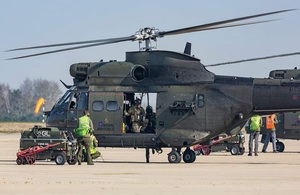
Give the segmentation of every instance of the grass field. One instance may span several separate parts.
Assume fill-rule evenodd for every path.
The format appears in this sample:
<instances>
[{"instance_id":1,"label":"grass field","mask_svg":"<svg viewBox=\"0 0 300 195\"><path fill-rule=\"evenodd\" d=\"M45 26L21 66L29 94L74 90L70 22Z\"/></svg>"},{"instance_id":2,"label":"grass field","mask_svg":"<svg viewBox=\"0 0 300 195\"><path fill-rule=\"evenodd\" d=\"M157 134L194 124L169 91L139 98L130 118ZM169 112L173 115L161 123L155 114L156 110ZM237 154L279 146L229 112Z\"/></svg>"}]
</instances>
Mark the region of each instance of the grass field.
<instances>
[{"instance_id":1,"label":"grass field","mask_svg":"<svg viewBox=\"0 0 300 195\"><path fill-rule=\"evenodd\" d=\"M45 123L40 123L24 122L0 122L0 133L12 133L21 132L22 130L26 130L30 129L34 126L36 125L41 126L45 126Z\"/></svg>"}]
</instances>

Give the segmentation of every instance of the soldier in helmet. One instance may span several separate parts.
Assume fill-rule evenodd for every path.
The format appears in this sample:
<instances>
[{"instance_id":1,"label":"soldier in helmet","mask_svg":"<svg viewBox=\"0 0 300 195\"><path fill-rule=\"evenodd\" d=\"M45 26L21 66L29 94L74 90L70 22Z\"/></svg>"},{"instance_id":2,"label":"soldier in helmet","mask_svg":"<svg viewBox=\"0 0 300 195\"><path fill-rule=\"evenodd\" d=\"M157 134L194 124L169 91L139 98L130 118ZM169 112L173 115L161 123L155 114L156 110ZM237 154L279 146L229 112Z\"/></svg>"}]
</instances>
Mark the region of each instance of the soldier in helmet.
<instances>
[{"instance_id":1,"label":"soldier in helmet","mask_svg":"<svg viewBox=\"0 0 300 195\"><path fill-rule=\"evenodd\" d=\"M144 109L141 105L141 101L140 99L136 99L135 101L135 105L130 108L129 108L128 112L124 111L124 114L131 117L132 127L132 131L136 133L143 132L147 126L147 120L145 120L145 114L146 114Z\"/></svg>"},{"instance_id":2,"label":"soldier in helmet","mask_svg":"<svg viewBox=\"0 0 300 195\"><path fill-rule=\"evenodd\" d=\"M148 105L146 108L146 117L145 117L148 121L147 127L146 130L147 133L155 133L156 125L156 114L157 113L153 112L153 110L152 106Z\"/></svg>"}]
</instances>

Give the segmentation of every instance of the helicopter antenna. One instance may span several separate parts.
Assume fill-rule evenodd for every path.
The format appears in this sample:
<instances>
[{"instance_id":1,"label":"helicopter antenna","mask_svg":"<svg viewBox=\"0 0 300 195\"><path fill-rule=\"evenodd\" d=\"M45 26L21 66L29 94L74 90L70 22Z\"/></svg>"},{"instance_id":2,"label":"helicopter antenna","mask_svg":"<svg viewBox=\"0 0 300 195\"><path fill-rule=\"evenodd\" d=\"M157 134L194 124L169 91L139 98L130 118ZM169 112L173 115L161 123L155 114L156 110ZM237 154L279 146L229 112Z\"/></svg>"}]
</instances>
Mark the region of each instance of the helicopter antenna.
<instances>
[{"instance_id":1,"label":"helicopter antenna","mask_svg":"<svg viewBox=\"0 0 300 195\"><path fill-rule=\"evenodd\" d=\"M251 61L263 60L267 59L276 58L290 56L296 55L300 55L300 52L295 52L293 53L289 53L277 55L268 56L255 58L246 59L242 60L234 61L227 62L214 64L206 65L204 66L207 67L211 67L225 65L233 64L237 63L241 63Z\"/></svg>"},{"instance_id":2,"label":"helicopter antenna","mask_svg":"<svg viewBox=\"0 0 300 195\"><path fill-rule=\"evenodd\" d=\"M104 39L84 41L71 42L54 44L34 46L30 47L24 47L7 50L9 52L23 50L39 49L42 48L59 47L73 45L82 45L68 48L53 50L45 52L38 53L27 55L15 57L6 60L11 60L31 57L43 55L60 52L91 47L128 41L139 41L140 51L144 50L147 51L157 48L157 38L161 38L165 36L176 35L195 32L202 31L233 27L248 25L263 23L273 21L275 20L258 21L254 22L249 22L234 24L234 22L265 16L275 14L296 10L297 9L286 9L288 10L283 10L265 13L253 15L242 17L210 23L193 26L184 28L167 31L160 31L157 29L148 27L142 28L133 35L124 37ZM156 41L156 46L151 45L151 41ZM145 42L145 47L141 47L141 42Z\"/></svg>"},{"instance_id":3,"label":"helicopter antenna","mask_svg":"<svg viewBox=\"0 0 300 195\"><path fill-rule=\"evenodd\" d=\"M184 54L191 55L191 43L189 42L187 42L184 50Z\"/></svg>"}]
</instances>

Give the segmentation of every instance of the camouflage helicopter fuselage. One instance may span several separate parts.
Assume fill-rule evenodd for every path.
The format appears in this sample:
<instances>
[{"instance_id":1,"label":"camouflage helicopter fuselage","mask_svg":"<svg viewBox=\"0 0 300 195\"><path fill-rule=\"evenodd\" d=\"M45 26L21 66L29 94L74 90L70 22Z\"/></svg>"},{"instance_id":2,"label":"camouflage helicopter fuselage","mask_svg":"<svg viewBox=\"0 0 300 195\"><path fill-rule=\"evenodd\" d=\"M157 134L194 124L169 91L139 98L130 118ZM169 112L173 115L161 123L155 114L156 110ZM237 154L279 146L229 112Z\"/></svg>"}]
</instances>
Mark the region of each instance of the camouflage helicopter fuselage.
<instances>
[{"instance_id":1,"label":"camouflage helicopter fuselage","mask_svg":"<svg viewBox=\"0 0 300 195\"><path fill-rule=\"evenodd\" d=\"M249 78L230 76L218 76L207 70L199 59L189 55L168 51L142 51L140 52L127 52L126 61L122 62L113 61L107 62L73 64L70 68L70 73L74 78L74 86L70 92L84 92L88 94L87 106L91 113L91 117L94 123L95 134L100 140L100 146L123 147L188 147L197 143L207 142L221 133L233 130L240 130L249 118L255 113L265 114L286 111L300 110L300 81L287 79ZM155 134L132 134L122 132L124 103L124 95L133 93L157 93L156 110L156 125ZM113 112L105 110L98 111L93 108L94 102L98 100L108 101L113 100L117 102L118 108ZM76 118L80 117L79 111L75 116L72 124L58 124L56 120L51 120L56 117L50 112L46 123L50 126L54 126L64 129L74 129L77 124Z\"/></svg>"}]
</instances>

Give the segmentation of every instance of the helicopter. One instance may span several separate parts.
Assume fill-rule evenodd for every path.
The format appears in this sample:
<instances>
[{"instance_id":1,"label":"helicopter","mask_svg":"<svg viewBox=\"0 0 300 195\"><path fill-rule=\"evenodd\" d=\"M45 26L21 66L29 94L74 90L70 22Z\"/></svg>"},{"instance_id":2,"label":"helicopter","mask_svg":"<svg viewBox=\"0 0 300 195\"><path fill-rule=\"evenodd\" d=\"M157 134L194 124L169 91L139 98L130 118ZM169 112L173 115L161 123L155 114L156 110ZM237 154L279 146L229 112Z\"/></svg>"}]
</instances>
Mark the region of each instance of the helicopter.
<instances>
[{"instance_id":1,"label":"helicopter","mask_svg":"<svg viewBox=\"0 0 300 195\"><path fill-rule=\"evenodd\" d=\"M206 69L199 59L191 55L191 44L187 43L183 53L163 50L159 50L154 46L158 38L186 33L257 24L271 21L271 20L252 22L238 23L234 22L286 12L294 10L290 9L253 15L168 31L161 31L155 28L146 27L142 28L133 35L124 37L65 43L18 48L7 51L14 51L74 45L78 46L11 58L10 60L19 59L83 48L129 41L139 41L139 51L126 52L126 61L108 61L76 63L70 66L70 74L73 78L73 85L68 85L62 82L67 89L65 93L57 102L50 111L46 111L46 126L72 131L77 127L79 118L84 110L88 108L94 127L94 133L99 141L99 147L140 148L146 149L146 162L150 162L150 150L154 153L162 153L162 148L171 148L168 158L169 163L180 163L182 159L186 163L193 163L196 159L196 154L189 148L196 144L204 144L220 134L229 131L239 131L245 124L250 117L257 113L266 114L277 112L300 111L300 81L287 79L248 78L242 77L216 75ZM154 117L151 128L147 127L145 133L135 133L131 132L130 119L123 113L133 106L137 99L142 99ZM155 105L151 106L151 101L156 101ZM140 46L144 42L146 46ZM180 151L185 148L184 152Z\"/></svg>"}]
</instances>

